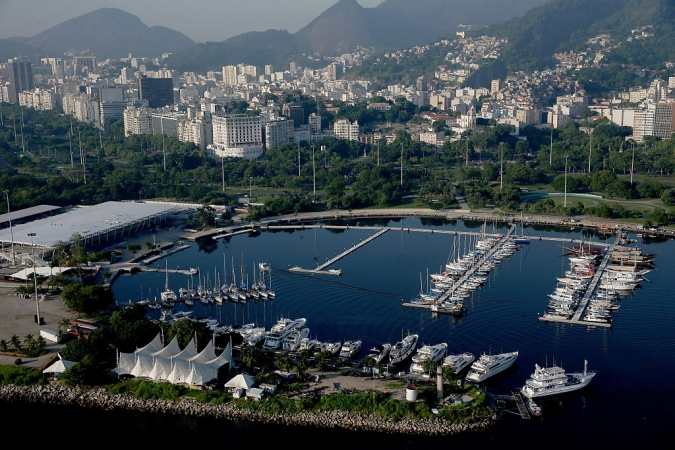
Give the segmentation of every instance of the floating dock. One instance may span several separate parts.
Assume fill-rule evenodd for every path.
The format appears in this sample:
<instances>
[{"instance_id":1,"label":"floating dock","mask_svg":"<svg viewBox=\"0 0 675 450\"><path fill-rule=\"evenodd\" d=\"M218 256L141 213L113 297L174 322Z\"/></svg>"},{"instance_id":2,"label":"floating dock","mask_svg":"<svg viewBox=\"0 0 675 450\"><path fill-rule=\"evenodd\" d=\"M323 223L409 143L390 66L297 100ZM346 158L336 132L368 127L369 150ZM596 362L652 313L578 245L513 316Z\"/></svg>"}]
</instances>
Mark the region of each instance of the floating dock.
<instances>
[{"instance_id":1,"label":"floating dock","mask_svg":"<svg viewBox=\"0 0 675 450\"><path fill-rule=\"evenodd\" d=\"M520 392L516 391L512 391L512 397L516 404L519 413L523 419L530 419L530 415L528 410L520 393Z\"/></svg>"},{"instance_id":2,"label":"floating dock","mask_svg":"<svg viewBox=\"0 0 675 450\"><path fill-rule=\"evenodd\" d=\"M604 255L602 260L595 273L577 309L571 319L565 317L549 314L537 317L539 321L546 322L572 324L610 328L613 323L598 322L583 320L582 318L589 303L594 293L611 258L611 254L615 246L618 245L621 239L621 230L619 230L615 243L611 245Z\"/></svg>"},{"instance_id":3,"label":"floating dock","mask_svg":"<svg viewBox=\"0 0 675 450\"><path fill-rule=\"evenodd\" d=\"M416 302L418 303L407 302L402 305L406 307L429 309L434 305L441 304L449 298L453 296L454 292L468 279L469 279L480 266L491 258L506 242L510 241L510 237L517 227L514 223L510 228L505 237L499 240L495 246L493 247L468 269L461 277L454 281L452 287L443 292L443 293L432 302L424 303Z\"/></svg>"},{"instance_id":4,"label":"floating dock","mask_svg":"<svg viewBox=\"0 0 675 450\"><path fill-rule=\"evenodd\" d=\"M298 267L293 267L288 270L292 272L328 275L341 276L341 270L324 270L336 262L354 252L363 246L383 235L390 229L388 228L383 228L373 235L353 246L324 263L318 266L314 269L305 269Z\"/></svg>"},{"instance_id":5,"label":"floating dock","mask_svg":"<svg viewBox=\"0 0 675 450\"><path fill-rule=\"evenodd\" d=\"M165 251L159 254L143 260L143 264L147 265L152 263L165 257L170 255L187 249L191 247L188 245L182 245L178 247L175 247L170 250Z\"/></svg>"}]
</instances>

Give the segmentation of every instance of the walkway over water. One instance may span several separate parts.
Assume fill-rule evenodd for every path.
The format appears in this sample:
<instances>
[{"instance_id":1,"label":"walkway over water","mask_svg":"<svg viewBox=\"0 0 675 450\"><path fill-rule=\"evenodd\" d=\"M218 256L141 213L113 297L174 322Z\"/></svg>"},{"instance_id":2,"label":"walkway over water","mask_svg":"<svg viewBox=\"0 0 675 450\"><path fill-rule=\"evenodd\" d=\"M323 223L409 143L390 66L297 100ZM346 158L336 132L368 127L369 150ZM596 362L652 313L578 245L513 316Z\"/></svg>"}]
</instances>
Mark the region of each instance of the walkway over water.
<instances>
[{"instance_id":1,"label":"walkway over water","mask_svg":"<svg viewBox=\"0 0 675 450\"><path fill-rule=\"evenodd\" d=\"M619 230L615 242L605 252L604 256L593 277L577 309L571 319L565 317L548 315L539 317L539 321L576 324L580 325L595 326L607 328L611 327L611 323L599 322L584 320L582 318L589 303L594 293L611 258L611 254L614 248L621 240L621 233Z\"/></svg>"},{"instance_id":2,"label":"walkway over water","mask_svg":"<svg viewBox=\"0 0 675 450\"><path fill-rule=\"evenodd\" d=\"M403 303L403 306L418 308L430 309L435 305L439 305L454 296L456 290L464 284L467 280L471 278L478 268L479 268L494 255L497 251L501 249L505 243L510 241L510 237L516 229L516 225L515 224L510 227L505 238L498 240L496 244L488 252L481 256L479 260L472 263L471 267L465 271L463 275L455 281L453 281L452 286L446 290L432 301L426 302L415 302ZM480 235L484 236L487 234L482 234Z\"/></svg>"}]
</instances>

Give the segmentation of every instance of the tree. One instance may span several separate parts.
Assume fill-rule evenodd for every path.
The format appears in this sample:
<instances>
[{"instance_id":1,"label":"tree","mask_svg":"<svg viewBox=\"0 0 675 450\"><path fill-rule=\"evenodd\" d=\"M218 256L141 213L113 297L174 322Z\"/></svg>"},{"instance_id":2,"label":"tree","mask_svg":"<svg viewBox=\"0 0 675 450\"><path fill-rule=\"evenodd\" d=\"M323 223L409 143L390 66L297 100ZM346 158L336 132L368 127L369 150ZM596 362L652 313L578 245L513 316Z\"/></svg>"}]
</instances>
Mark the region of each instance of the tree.
<instances>
[{"instance_id":1,"label":"tree","mask_svg":"<svg viewBox=\"0 0 675 450\"><path fill-rule=\"evenodd\" d=\"M664 205L671 206L675 205L675 191L672 189L668 189L663 191L661 195L661 200L663 201Z\"/></svg>"},{"instance_id":2,"label":"tree","mask_svg":"<svg viewBox=\"0 0 675 450\"><path fill-rule=\"evenodd\" d=\"M20 338L15 334L11 336L10 340L10 344L11 346L13 351L18 352L22 350Z\"/></svg>"},{"instance_id":3,"label":"tree","mask_svg":"<svg viewBox=\"0 0 675 450\"><path fill-rule=\"evenodd\" d=\"M7 352L9 347L8 343L5 339L1 339L0 342L0 352Z\"/></svg>"},{"instance_id":4,"label":"tree","mask_svg":"<svg viewBox=\"0 0 675 450\"><path fill-rule=\"evenodd\" d=\"M425 373L431 374L435 372L438 365L437 362L436 362L429 358L426 358L422 363L422 367Z\"/></svg>"}]
</instances>

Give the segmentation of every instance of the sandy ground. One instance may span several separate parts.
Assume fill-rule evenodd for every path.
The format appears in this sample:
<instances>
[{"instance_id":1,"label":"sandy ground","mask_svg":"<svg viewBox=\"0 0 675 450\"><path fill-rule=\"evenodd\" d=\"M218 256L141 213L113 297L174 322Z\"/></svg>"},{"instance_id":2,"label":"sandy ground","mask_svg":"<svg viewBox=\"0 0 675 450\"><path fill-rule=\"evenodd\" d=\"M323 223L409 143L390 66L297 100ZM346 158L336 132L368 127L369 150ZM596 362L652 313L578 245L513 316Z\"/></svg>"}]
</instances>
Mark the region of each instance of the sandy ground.
<instances>
[{"instance_id":1,"label":"sandy ground","mask_svg":"<svg viewBox=\"0 0 675 450\"><path fill-rule=\"evenodd\" d=\"M45 325L39 327L35 322L34 317L36 313L36 303L34 298L25 299L15 295L14 288L4 284L0 288L0 338L9 341L12 335L16 334L22 342L27 334L32 334L34 338L38 337L41 329L58 329L58 322L63 318L75 318L74 314L68 311L62 300L55 296L49 296L44 300L39 302L41 315L45 321ZM64 345L47 341L47 353L39 358L33 358L21 357L24 365L32 367L40 367L49 361ZM17 357L10 354L0 354L0 365L12 365Z\"/></svg>"},{"instance_id":2,"label":"sandy ground","mask_svg":"<svg viewBox=\"0 0 675 450\"><path fill-rule=\"evenodd\" d=\"M315 369L309 369L308 375L319 375L319 381L310 383L310 387L314 389L323 387L325 393L336 392L335 383L338 383L341 389L364 391L372 391L372 390L391 393L392 398L401 399L405 399L406 393L406 387L411 384L418 386L423 386L428 387L435 386L435 380L430 381L426 380L419 382L413 377L407 376L402 379L396 379L376 378L360 376L348 376L342 375L338 372L332 372L322 373Z\"/></svg>"}]
</instances>

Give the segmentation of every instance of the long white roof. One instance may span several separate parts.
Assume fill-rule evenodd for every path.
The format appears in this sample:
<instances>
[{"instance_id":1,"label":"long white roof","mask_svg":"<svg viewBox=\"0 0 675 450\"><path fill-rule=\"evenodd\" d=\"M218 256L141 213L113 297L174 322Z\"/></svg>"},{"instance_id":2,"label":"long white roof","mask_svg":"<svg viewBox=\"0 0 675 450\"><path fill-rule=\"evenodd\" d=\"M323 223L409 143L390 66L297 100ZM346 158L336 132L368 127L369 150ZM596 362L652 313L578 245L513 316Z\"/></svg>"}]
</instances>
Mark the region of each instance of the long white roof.
<instances>
[{"instance_id":1,"label":"long white roof","mask_svg":"<svg viewBox=\"0 0 675 450\"><path fill-rule=\"evenodd\" d=\"M132 223L172 211L173 207L165 205L139 202L106 202L94 206L78 207L65 213L11 227L15 244L31 245L31 238L27 233L35 233L33 240L34 245L42 247L54 247L58 241L65 242L70 241L73 235L78 234L85 238L126 226ZM0 242L7 244L12 240L10 228L0 230Z\"/></svg>"}]
</instances>

